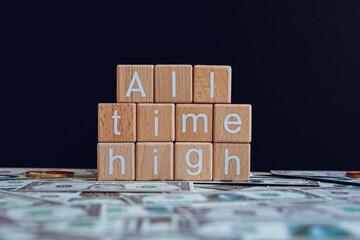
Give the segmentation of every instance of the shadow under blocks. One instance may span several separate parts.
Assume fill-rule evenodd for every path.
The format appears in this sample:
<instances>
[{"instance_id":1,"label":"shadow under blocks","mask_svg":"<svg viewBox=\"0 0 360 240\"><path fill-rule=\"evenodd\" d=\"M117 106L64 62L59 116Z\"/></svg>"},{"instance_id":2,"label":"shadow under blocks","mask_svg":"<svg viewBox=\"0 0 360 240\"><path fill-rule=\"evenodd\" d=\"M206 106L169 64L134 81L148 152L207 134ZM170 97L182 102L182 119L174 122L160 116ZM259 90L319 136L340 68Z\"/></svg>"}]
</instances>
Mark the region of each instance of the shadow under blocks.
<instances>
[{"instance_id":1,"label":"shadow under blocks","mask_svg":"<svg viewBox=\"0 0 360 240\"><path fill-rule=\"evenodd\" d=\"M98 104L98 132L97 161L98 181L127 180L174 180L197 181L225 180L240 181L249 180L250 176L251 109L251 104L231 104L231 67L214 65L139 65L117 65L117 82L116 89L117 103L104 103Z\"/></svg>"}]
</instances>

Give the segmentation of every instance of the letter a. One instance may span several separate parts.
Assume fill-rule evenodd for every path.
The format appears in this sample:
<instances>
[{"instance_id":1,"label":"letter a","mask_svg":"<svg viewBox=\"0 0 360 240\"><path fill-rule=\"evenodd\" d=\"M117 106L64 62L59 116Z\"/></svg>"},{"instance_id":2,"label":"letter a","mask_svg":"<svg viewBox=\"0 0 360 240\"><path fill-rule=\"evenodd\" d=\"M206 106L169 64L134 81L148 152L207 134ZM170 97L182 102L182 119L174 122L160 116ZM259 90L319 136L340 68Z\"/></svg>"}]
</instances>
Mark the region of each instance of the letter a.
<instances>
[{"instance_id":1,"label":"letter a","mask_svg":"<svg viewBox=\"0 0 360 240\"><path fill-rule=\"evenodd\" d=\"M137 72L135 70L135 72L132 79L129 87L126 94L126 97L129 97L132 91L133 92L140 92L142 97L146 97L146 95L143 88ZM135 89L133 89L133 86L136 80L137 83L139 88Z\"/></svg>"}]
</instances>

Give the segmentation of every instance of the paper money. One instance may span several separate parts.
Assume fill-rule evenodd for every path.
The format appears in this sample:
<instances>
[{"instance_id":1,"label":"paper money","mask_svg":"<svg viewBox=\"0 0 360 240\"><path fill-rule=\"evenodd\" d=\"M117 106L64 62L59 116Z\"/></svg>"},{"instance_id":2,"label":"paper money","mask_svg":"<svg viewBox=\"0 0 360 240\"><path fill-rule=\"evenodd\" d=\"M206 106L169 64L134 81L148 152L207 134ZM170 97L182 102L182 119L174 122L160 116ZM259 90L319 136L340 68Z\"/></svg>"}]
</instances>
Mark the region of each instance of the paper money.
<instances>
[{"instance_id":1,"label":"paper money","mask_svg":"<svg viewBox=\"0 0 360 240\"><path fill-rule=\"evenodd\" d=\"M173 192L192 191L194 190L192 182L187 182L173 181L163 182L151 181L147 182L139 181L133 181L111 182L113 181L105 182L94 182L66 181L62 182L48 181L37 181L29 184L16 190L20 192Z\"/></svg>"},{"instance_id":2,"label":"paper money","mask_svg":"<svg viewBox=\"0 0 360 240\"><path fill-rule=\"evenodd\" d=\"M270 200L276 202L295 202L304 201L308 202L317 201L322 201L324 198L315 194L309 193L296 189L256 189L252 190L244 189L242 191L232 192L224 192L220 193L218 192L178 194L163 194L159 195L139 194L125 194L124 197L129 201L143 206L162 205L168 205L181 206L191 204L203 205L208 204L242 204L250 202L257 203L262 202L266 202Z\"/></svg>"},{"instance_id":3,"label":"paper money","mask_svg":"<svg viewBox=\"0 0 360 240\"><path fill-rule=\"evenodd\" d=\"M288 178L284 178L265 172L252 172L251 182L247 184L232 182L220 182L212 181L199 183L185 182L137 182L96 182L96 169L72 169L75 173L74 178L58 179L40 179L24 178L23 174L30 170L41 170L46 171L50 169L29 169L0 168L0 173L6 176L17 175L0 182L0 208L0 239L74 239L87 240L110 239L249 239L257 240L270 239L360 239L360 186L304 179L303 176ZM339 172L317 172L311 172L312 176L341 177ZM71 169L56 169L66 171Z\"/></svg>"},{"instance_id":4,"label":"paper money","mask_svg":"<svg viewBox=\"0 0 360 240\"><path fill-rule=\"evenodd\" d=\"M346 171L295 171L271 170L271 173L278 176L290 177L303 178L320 181L336 183L339 183L347 185L356 185L360 186L360 179L354 179L346 177Z\"/></svg>"},{"instance_id":5,"label":"paper money","mask_svg":"<svg viewBox=\"0 0 360 240\"><path fill-rule=\"evenodd\" d=\"M295 179L273 178L266 178L254 177L249 181L211 181L213 182L205 181L194 181L194 183L199 184L206 184L229 185L255 185L262 186L260 185L267 186L312 186L316 187L320 185L317 181L301 179Z\"/></svg>"}]
</instances>

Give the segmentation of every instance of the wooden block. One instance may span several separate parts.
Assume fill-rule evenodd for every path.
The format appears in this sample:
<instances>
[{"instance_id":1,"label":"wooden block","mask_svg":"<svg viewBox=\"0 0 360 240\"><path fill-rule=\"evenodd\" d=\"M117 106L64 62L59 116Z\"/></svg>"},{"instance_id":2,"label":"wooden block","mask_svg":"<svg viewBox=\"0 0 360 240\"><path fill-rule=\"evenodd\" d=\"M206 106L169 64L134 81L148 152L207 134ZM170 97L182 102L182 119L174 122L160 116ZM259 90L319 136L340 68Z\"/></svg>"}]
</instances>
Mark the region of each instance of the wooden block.
<instances>
[{"instance_id":1,"label":"wooden block","mask_svg":"<svg viewBox=\"0 0 360 240\"><path fill-rule=\"evenodd\" d=\"M175 180L185 180L190 181L205 180L212 180L212 160L213 156L212 151L212 143L183 143L175 142Z\"/></svg>"},{"instance_id":2,"label":"wooden block","mask_svg":"<svg viewBox=\"0 0 360 240\"><path fill-rule=\"evenodd\" d=\"M245 104L214 104L214 135L213 142L232 142L251 143L251 105Z\"/></svg>"},{"instance_id":3,"label":"wooden block","mask_svg":"<svg viewBox=\"0 0 360 240\"><path fill-rule=\"evenodd\" d=\"M174 145L172 142L160 143L141 143L137 142L136 145L136 180L148 181L149 180L173 180L174 178L173 172L174 160Z\"/></svg>"},{"instance_id":4,"label":"wooden block","mask_svg":"<svg viewBox=\"0 0 360 240\"><path fill-rule=\"evenodd\" d=\"M135 180L135 143L99 143L97 150L97 171L99 181L106 181L129 180Z\"/></svg>"},{"instance_id":5,"label":"wooden block","mask_svg":"<svg viewBox=\"0 0 360 240\"><path fill-rule=\"evenodd\" d=\"M98 142L136 142L136 104L124 104L116 103L114 104L98 104Z\"/></svg>"},{"instance_id":6,"label":"wooden block","mask_svg":"<svg viewBox=\"0 0 360 240\"><path fill-rule=\"evenodd\" d=\"M137 104L137 141L174 141L175 137L175 104Z\"/></svg>"},{"instance_id":7,"label":"wooden block","mask_svg":"<svg viewBox=\"0 0 360 240\"><path fill-rule=\"evenodd\" d=\"M134 103L143 102L154 102L153 92L154 80L153 72L154 66L152 65L117 65L117 102L130 102Z\"/></svg>"},{"instance_id":8,"label":"wooden block","mask_svg":"<svg viewBox=\"0 0 360 240\"><path fill-rule=\"evenodd\" d=\"M192 85L193 85L192 78L192 65L155 65L155 102L180 103L191 103L192 101L193 90Z\"/></svg>"},{"instance_id":9,"label":"wooden block","mask_svg":"<svg viewBox=\"0 0 360 240\"><path fill-rule=\"evenodd\" d=\"M231 67L229 66L200 65L195 65L194 68L194 94L193 98L195 103L231 103Z\"/></svg>"},{"instance_id":10,"label":"wooden block","mask_svg":"<svg viewBox=\"0 0 360 240\"><path fill-rule=\"evenodd\" d=\"M216 181L223 180L242 181L246 181L250 179L250 144L221 143L214 143L214 170L213 180Z\"/></svg>"},{"instance_id":11,"label":"wooden block","mask_svg":"<svg viewBox=\"0 0 360 240\"><path fill-rule=\"evenodd\" d=\"M209 104L176 104L176 141L199 142L212 142L213 105Z\"/></svg>"}]
</instances>

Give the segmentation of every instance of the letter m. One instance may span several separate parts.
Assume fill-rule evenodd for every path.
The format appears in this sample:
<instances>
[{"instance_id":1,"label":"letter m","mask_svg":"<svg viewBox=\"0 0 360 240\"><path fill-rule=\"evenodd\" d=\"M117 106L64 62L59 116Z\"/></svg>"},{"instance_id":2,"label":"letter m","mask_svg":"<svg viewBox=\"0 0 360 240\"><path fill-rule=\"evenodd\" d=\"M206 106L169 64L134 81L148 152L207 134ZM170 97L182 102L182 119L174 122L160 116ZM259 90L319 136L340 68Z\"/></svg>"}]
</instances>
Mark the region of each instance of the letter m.
<instances>
[{"instance_id":1,"label":"letter m","mask_svg":"<svg viewBox=\"0 0 360 240\"><path fill-rule=\"evenodd\" d=\"M197 119L201 117L204 119L204 132L207 133L208 131L208 120L206 115L205 114L201 114L197 115L190 113L192 114L186 114L188 115L182 114L182 132L185 133L186 131L186 121L188 117L192 117L193 119L193 132L196 133L197 131Z\"/></svg>"}]
</instances>

